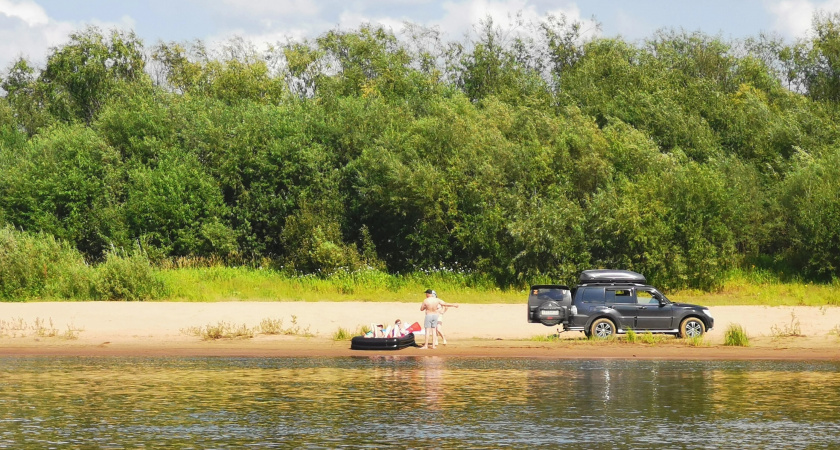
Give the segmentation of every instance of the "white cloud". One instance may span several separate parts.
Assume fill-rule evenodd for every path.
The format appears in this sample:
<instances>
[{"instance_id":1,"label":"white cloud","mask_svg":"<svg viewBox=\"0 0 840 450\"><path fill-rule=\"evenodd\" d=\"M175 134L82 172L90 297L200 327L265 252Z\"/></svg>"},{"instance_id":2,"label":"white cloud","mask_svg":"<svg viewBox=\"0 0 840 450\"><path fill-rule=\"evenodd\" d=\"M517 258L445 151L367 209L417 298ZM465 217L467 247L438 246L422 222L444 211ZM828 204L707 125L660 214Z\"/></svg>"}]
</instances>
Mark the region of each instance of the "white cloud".
<instances>
[{"instance_id":1,"label":"white cloud","mask_svg":"<svg viewBox=\"0 0 840 450\"><path fill-rule=\"evenodd\" d=\"M132 18L125 16L117 23L92 20L83 24L66 21L60 21L52 19L41 6L30 0L17 1L13 0L0 0L0 55L0 75L5 75L5 71L12 63L20 58L24 58L35 66L43 66L51 48L57 47L67 43L71 33L82 30L88 25L94 25L104 30L113 28L126 29L132 29L135 24Z\"/></svg>"},{"instance_id":2,"label":"white cloud","mask_svg":"<svg viewBox=\"0 0 840 450\"><path fill-rule=\"evenodd\" d=\"M48 48L56 46L67 39L67 35L74 29L70 24L52 21L42 7L31 1L0 0L0 43L0 71L4 72L13 62L22 57L37 65L43 64Z\"/></svg>"},{"instance_id":3,"label":"white cloud","mask_svg":"<svg viewBox=\"0 0 840 450\"><path fill-rule=\"evenodd\" d=\"M316 16L322 12L317 1L305 0L222 0L221 2L230 13L241 14L248 16L263 17L267 15L306 16Z\"/></svg>"},{"instance_id":4,"label":"white cloud","mask_svg":"<svg viewBox=\"0 0 840 450\"><path fill-rule=\"evenodd\" d=\"M0 15L4 15L10 18L20 20L30 27L34 26L45 25L49 22L48 16L42 7L31 1L22 1L0 0Z\"/></svg>"},{"instance_id":5,"label":"white cloud","mask_svg":"<svg viewBox=\"0 0 840 450\"><path fill-rule=\"evenodd\" d=\"M495 25L503 29L515 30L517 15L525 22L535 23L546 18L547 13L556 17L564 16L568 22L581 22L584 37L588 38L597 33L595 22L589 19L582 19L580 10L575 2L558 2L561 6L545 11L541 11L530 0L470 0L466 1L448 1L441 4L446 14L441 18L430 23L445 31L449 39L458 39L465 35L470 34L479 22L491 17ZM517 30L521 32L527 32L527 30Z\"/></svg>"},{"instance_id":6,"label":"white cloud","mask_svg":"<svg viewBox=\"0 0 840 450\"><path fill-rule=\"evenodd\" d=\"M767 7L770 13L775 17L773 27L774 30L789 38L805 37L810 29L813 15L816 10L815 4L808 0L784 0L769 2Z\"/></svg>"},{"instance_id":7,"label":"white cloud","mask_svg":"<svg viewBox=\"0 0 840 450\"><path fill-rule=\"evenodd\" d=\"M830 13L840 13L840 0L830 0L818 2L807 0L768 0L766 3L767 10L771 13L774 18L774 30L789 38L804 38L808 36L812 27L812 22L815 13L821 12Z\"/></svg>"}]
</instances>

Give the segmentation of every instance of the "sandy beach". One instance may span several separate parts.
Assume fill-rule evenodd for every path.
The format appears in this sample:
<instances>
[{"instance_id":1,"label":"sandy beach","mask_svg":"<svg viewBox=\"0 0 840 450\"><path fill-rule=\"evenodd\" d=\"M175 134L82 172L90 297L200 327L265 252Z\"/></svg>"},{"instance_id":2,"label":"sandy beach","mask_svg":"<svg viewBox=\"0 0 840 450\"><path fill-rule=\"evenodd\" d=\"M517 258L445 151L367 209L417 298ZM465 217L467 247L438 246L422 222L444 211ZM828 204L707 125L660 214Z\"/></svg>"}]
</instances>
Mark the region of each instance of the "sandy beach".
<instances>
[{"instance_id":1,"label":"sandy beach","mask_svg":"<svg viewBox=\"0 0 840 450\"><path fill-rule=\"evenodd\" d=\"M370 323L391 323L398 318L407 323L422 322L423 316L418 303L328 302L229 302L207 303L151 302L56 302L0 303L0 356L21 355L114 356L265 356L269 357L366 356L388 354L409 356L514 357L560 358L730 359L840 360L840 307L822 307L719 306L711 308L716 326L706 334L704 345L692 346L682 340L669 337L655 344L629 343L623 338L608 342L591 342L578 332L561 333L558 341L540 341L536 337L556 334L556 328L526 323L526 305L491 304L487 305L466 304L447 312L443 328L449 345L427 350L415 348L378 352L351 350L348 340L335 341L333 336L339 328L353 332ZM225 323L255 328L265 319L282 322L284 328L298 328L297 335L256 334L253 338L204 340L188 330ZM723 345L725 331L733 323L743 326L750 339L750 347L729 347ZM789 335L798 328L800 335Z\"/></svg>"}]
</instances>

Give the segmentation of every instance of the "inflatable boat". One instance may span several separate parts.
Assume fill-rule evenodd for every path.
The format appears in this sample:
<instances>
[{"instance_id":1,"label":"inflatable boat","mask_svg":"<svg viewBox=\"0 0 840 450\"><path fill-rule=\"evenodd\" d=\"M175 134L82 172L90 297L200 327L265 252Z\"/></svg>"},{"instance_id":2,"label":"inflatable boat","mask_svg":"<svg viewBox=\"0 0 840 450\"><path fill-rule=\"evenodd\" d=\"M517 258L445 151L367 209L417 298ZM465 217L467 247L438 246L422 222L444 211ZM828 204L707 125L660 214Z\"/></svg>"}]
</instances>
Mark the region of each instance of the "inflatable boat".
<instances>
[{"instance_id":1,"label":"inflatable boat","mask_svg":"<svg viewBox=\"0 0 840 450\"><path fill-rule=\"evenodd\" d=\"M388 338L367 338L363 336L357 336L352 338L351 343L351 349L358 350L397 350L412 346L417 346L413 332L408 334L402 337Z\"/></svg>"}]
</instances>

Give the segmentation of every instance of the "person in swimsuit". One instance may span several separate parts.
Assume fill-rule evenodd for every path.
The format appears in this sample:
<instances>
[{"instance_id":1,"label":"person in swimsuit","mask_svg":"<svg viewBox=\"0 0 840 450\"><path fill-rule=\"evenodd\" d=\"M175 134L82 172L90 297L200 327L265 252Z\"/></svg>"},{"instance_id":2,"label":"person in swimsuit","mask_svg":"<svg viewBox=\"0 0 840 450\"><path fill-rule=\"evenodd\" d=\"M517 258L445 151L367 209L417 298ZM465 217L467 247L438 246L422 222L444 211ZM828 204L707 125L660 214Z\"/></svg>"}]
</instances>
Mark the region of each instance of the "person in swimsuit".
<instances>
[{"instance_id":1,"label":"person in swimsuit","mask_svg":"<svg viewBox=\"0 0 840 450\"><path fill-rule=\"evenodd\" d=\"M435 290L429 289L425 291L426 297L421 305L420 310L425 312L425 317L424 326L425 330L424 339L424 345L419 349L428 349L430 332L432 337L432 349L436 348L438 343L437 328L441 308L448 307L458 307L454 304L449 304L437 298Z\"/></svg>"}]
</instances>

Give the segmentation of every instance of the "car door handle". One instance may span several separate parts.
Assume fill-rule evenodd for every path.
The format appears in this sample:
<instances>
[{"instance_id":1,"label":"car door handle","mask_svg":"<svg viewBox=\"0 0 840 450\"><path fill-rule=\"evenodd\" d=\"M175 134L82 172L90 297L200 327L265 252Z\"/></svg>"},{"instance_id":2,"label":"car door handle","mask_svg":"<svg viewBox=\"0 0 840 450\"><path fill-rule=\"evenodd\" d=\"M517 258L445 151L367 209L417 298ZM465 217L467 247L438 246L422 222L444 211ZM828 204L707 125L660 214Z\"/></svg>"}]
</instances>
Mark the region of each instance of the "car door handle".
<instances>
[{"instance_id":1,"label":"car door handle","mask_svg":"<svg viewBox=\"0 0 840 450\"><path fill-rule=\"evenodd\" d=\"M647 309L647 307L645 306L639 306L638 309L643 310Z\"/></svg>"}]
</instances>

